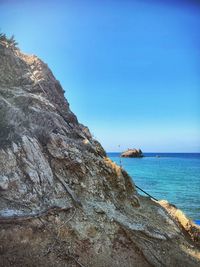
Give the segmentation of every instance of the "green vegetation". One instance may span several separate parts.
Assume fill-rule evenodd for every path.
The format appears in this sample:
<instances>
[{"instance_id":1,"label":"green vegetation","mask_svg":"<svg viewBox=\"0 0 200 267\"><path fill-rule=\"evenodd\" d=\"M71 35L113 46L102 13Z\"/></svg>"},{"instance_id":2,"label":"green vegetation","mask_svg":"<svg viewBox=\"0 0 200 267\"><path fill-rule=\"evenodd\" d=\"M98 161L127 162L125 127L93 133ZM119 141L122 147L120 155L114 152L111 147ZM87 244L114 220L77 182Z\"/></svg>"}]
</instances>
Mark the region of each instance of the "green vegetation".
<instances>
[{"instance_id":1,"label":"green vegetation","mask_svg":"<svg viewBox=\"0 0 200 267\"><path fill-rule=\"evenodd\" d=\"M6 46L14 49L18 49L17 48L18 43L16 41L13 34L10 38L6 36L6 34L0 32L0 44L6 45Z\"/></svg>"}]
</instances>

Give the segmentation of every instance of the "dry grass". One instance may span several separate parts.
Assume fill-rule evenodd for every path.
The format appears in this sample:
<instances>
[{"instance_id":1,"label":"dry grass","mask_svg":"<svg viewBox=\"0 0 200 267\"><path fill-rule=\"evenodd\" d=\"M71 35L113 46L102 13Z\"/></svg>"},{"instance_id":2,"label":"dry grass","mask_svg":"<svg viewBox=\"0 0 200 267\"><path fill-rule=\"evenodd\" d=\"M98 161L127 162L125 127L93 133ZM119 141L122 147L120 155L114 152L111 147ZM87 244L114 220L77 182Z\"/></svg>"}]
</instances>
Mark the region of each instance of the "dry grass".
<instances>
[{"instance_id":1,"label":"dry grass","mask_svg":"<svg viewBox=\"0 0 200 267\"><path fill-rule=\"evenodd\" d=\"M122 170L121 167L120 167L114 162L109 158L106 157L104 160L104 161L108 167L110 167L113 171L114 169L114 172L118 175L116 176L120 176L122 174Z\"/></svg>"},{"instance_id":2,"label":"dry grass","mask_svg":"<svg viewBox=\"0 0 200 267\"><path fill-rule=\"evenodd\" d=\"M171 204L164 200L158 202L169 212L169 213L181 226L184 230L186 230L193 240L197 242L200 246L200 227L197 225L191 220L187 218L183 211L182 211L175 206Z\"/></svg>"}]
</instances>

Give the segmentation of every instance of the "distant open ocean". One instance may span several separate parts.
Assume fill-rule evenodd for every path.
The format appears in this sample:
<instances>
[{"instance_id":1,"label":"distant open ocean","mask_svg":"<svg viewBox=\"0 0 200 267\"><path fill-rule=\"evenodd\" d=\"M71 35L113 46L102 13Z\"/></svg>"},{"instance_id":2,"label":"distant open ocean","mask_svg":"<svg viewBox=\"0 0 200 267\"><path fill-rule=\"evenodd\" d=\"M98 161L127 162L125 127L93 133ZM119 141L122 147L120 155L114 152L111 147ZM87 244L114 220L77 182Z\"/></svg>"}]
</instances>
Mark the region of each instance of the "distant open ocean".
<instances>
[{"instance_id":1,"label":"distant open ocean","mask_svg":"<svg viewBox=\"0 0 200 267\"><path fill-rule=\"evenodd\" d=\"M143 158L120 158L120 153L106 153L110 158L118 164L120 164L120 159L123 167L133 179L136 185L140 187L159 200L164 199L168 200L170 203L174 204L179 208L184 211L186 215L194 221L198 220L200 224L200 153L144 153L145 157ZM139 191L140 194L143 194Z\"/></svg>"}]
</instances>

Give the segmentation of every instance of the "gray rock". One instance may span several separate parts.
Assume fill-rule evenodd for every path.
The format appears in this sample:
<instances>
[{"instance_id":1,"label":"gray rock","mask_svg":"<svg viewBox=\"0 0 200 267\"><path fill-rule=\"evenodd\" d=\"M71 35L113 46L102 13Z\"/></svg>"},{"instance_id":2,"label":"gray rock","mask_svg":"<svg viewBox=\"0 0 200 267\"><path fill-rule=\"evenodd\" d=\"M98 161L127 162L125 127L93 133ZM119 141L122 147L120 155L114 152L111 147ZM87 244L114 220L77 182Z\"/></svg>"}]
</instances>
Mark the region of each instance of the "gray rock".
<instances>
[{"instance_id":1,"label":"gray rock","mask_svg":"<svg viewBox=\"0 0 200 267\"><path fill-rule=\"evenodd\" d=\"M9 185L9 179L7 177L3 176L0 175L0 190L7 190Z\"/></svg>"}]
</instances>

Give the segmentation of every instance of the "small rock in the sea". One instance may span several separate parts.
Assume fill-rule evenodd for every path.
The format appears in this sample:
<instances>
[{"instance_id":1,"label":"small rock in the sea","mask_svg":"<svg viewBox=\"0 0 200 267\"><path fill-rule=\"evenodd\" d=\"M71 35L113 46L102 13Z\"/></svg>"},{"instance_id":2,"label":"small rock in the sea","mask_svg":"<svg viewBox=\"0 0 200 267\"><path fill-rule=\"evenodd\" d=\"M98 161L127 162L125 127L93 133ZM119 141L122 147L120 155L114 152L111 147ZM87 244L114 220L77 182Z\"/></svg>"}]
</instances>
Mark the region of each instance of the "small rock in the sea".
<instances>
[{"instance_id":1,"label":"small rock in the sea","mask_svg":"<svg viewBox=\"0 0 200 267\"><path fill-rule=\"evenodd\" d=\"M128 157L139 158L143 157L143 153L142 153L141 149L128 149L128 150L122 153L121 156L122 157Z\"/></svg>"}]
</instances>

